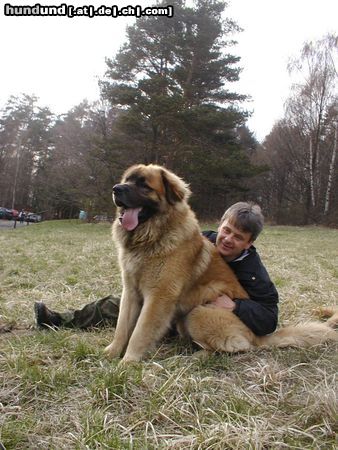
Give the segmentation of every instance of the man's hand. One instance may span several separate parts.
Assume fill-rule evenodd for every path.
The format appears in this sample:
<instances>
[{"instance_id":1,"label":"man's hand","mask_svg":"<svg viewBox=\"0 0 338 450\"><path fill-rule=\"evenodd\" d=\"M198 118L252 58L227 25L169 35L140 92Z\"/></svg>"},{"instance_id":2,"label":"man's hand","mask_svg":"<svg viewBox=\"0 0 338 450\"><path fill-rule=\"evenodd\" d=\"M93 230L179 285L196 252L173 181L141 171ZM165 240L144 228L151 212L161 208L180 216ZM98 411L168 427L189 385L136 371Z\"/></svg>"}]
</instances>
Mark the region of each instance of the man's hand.
<instances>
[{"instance_id":1,"label":"man's hand","mask_svg":"<svg viewBox=\"0 0 338 450\"><path fill-rule=\"evenodd\" d=\"M212 302L209 303L205 306L216 308L223 308L232 311L235 309L236 304L230 297L225 294L222 295L217 298Z\"/></svg>"}]
</instances>

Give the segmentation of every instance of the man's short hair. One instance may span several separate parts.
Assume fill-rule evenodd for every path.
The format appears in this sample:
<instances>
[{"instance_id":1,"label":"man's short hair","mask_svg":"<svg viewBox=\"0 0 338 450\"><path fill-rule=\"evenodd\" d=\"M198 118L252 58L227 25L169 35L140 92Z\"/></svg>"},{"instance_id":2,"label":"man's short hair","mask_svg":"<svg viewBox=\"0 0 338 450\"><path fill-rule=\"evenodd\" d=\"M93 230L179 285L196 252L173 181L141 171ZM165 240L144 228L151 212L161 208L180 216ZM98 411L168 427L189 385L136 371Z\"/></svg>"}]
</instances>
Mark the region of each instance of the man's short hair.
<instances>
[{"instance_id":1,"label":"man's short hair","mask_svg":"<svg viewBox=\"0 0 338 450\"><path fill-rule=\"evenodd\" d=\"M264 217L261 211L260 206L252 202L238 202L233 205L226 210L221 220L221 225L226 219L233 225L240 230L247 233L251 233L251 237L252 241L256 240L263 228L264 222Z\"/></svg>"}]
</instances>

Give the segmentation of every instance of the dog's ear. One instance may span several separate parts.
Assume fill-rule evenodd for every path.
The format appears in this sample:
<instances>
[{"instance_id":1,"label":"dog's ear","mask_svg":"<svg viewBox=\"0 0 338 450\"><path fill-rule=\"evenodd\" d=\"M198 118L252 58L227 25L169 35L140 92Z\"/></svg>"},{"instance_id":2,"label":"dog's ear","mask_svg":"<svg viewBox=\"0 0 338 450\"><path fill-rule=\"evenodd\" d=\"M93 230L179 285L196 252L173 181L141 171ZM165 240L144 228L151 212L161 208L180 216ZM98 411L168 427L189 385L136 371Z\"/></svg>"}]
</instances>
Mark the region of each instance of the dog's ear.
<instances>
[{"instance_id":1,"label":"dog's ear","mask_svg":"<svg viewBox=\"0 0 338 450\"><path fill-rule=\"evenodd\" d=\"M173 205L175 203L183 200L187 200L190 196L191 192L187 184L180 178L176 175L166 169L162 169L161 171L163 186L164 184L166 198L169 204Z\"/></svg>"}]
</instances>

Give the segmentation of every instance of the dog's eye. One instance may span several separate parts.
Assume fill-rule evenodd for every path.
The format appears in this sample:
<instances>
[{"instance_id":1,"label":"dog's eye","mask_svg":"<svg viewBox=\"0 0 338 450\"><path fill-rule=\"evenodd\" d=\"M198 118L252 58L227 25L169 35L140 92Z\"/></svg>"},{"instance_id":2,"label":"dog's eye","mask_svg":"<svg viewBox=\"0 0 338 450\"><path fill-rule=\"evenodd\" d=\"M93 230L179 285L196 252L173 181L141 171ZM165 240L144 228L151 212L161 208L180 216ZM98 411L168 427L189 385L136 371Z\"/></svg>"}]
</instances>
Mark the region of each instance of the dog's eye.
<instances>
[{"instance_id":1,"label":"dog's eye","mask_svg":"<svg viewBox=\"0 0 338 450\"><path fill-rule=\"evenodd\" d=\"M152 191L153 190L150 186L145 183L140 186L144 189L149 190L147 191Z\"/></svg>"},{"instance_id":2,"label":"dog's eye","mask_svg":"<svg viewBox=\"0 0 338 450\"><path fill-rule=\"evenodd\" d=\"M136 182L136 185L141 188L145 189L149 191L150 191L154 190L146 183L146 179L143 177L139 178Z\"/></svg>"}]
</instances>

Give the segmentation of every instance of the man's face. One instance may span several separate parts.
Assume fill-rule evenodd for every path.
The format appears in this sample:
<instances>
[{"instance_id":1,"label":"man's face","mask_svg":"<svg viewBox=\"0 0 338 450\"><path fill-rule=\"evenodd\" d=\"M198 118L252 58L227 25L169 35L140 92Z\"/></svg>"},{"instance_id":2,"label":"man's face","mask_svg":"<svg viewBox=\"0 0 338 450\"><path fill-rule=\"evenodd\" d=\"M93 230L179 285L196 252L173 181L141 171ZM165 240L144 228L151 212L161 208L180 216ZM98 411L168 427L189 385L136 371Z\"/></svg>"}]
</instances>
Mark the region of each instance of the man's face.
<instances>
[{"instance_id":1,"label":"man's face","mask_svg":"<svg viewBox=\"0 0 338 450\"><path fill-rule=\"evenodd\" d=\"M218 227L218 233L216 243L216 247L219 252L224 258L228 262L229 262L235 259L241 254L243 250L247 249L253 244L251 233L244 232L237 228L228 221L230 220L226 220Z\"/></svg>"}]
</instances>

